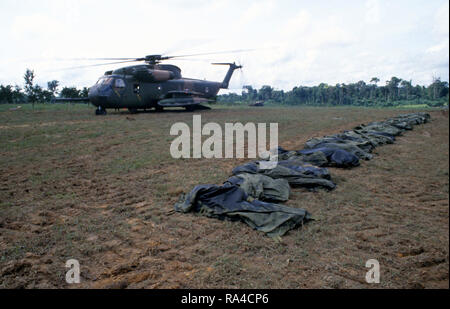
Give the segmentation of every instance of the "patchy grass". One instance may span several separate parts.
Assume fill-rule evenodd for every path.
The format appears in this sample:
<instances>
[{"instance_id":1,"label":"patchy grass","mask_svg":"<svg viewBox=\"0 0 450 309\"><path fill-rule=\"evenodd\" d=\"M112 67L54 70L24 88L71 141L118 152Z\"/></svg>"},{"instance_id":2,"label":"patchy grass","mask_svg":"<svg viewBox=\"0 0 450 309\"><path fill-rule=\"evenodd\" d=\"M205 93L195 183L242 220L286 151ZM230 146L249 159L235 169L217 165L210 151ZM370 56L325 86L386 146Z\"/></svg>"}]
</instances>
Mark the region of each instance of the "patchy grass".
<instances>
[{"instance_id":1,"label":"patchy grass","mask_svg":"<svg viewBox=\"0 0 450 309\"><path fill-rule=\"evenodd\" d=\"M281 241L275 241L241 223L215 220L191 214L173 213L173 206L180 194L201 183L222 183L230 174L232 168L246 160L183 159L177 160L170 158L169 147L174 137L169 135L171 124L181 121L191 124L193 114L182 111L134 114L111 112L105 117L96 117L92 108L85 105L39 105L10 110L11 106L0 105L0 287L67 287L64 280L65 262L69 257L79 259L82 269L82 287L209 288L371 288L365 281L365 260L377 258L381 265L381 288L448 287L448 112L431 109L432 123L419 126L399 137L395 144L377 148L373 159L352 170L331 169L331 174L338 186L333 192L294 189L287 206L306 208L316 220L288 233ZM279 144L288 149L300 149L307 139L348 129L358 124L378 120L409 111L396 109L265 107L261 108L213 106L213 110L200 112L203 122L279 122Z\"/></svg>"},{"instance_id":2,"label":"patchy grass","mask_svg":"<svg viewBox=\"0 0 450 309\"><path fill-rule=\"evenodd\" d=\"M403 109L410 109L417 108L421 109L429 107L427 104L410 104L406 105L402 105L396 106L396 108Z\"/></svg>"}]
</instances>

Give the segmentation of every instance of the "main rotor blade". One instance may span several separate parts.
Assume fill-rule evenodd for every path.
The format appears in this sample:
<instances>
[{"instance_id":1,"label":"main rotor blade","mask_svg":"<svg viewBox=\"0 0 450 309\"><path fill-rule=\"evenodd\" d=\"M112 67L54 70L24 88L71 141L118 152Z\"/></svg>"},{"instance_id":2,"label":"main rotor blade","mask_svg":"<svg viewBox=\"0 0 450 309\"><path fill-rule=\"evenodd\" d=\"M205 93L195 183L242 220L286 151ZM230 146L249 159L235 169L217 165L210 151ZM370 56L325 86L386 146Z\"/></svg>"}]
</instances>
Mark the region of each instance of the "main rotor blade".
<instances>
[{"instance_id":1,"label":"main rotor blade","mask_svg":"<svg viewBox=\"0 0 450 309\"><path fill-rule=\"evenodd\" d=\"M189 61L204 62L208 62L208 63L215 60L211 59L184 59L176 58L172 60L175 61Z\"/></svg>"},{"instance_id":2,"label":"main rotor blade","mask_svg":"<svg viewBox=\"0 0 450 309\"><path fill-rule=\"evenodd\" d=\"M135 58L58 58L55 60L64 61L85 61L98 60L113 61L117 60L118 61L140 59L140 58L133 57Z\"/></svg>"},{"instance_id":3,"label":"main rotor blade","mask_svg":"<svg viewBox=\"0 0 450 309\"><path fill-rule=\"evenodd\" d=\"M170 59L173 58L187 57L196 56L210 55L219 54L223 54L238 53L252 51L259 50L257 49L242 49L238 50L223 51L213 52L204 53L192 54L183 55L169 56L165 56Z\"/></svg>"},{"instance_id":4,"label":"main rotor blade","mask_svg":"<svg viewBox=\"0 0 450 309\"><path fill-rule=\"evenodd\" d=\"M124 63L135 62L140 60L133 59L131 60L121 61L117 62L113 62L97 64L87 65L79 66L64 68L57 70L58 71L66 70L77 69L85 68L89 67L93 67L106 65L110 65Z\"/></svg>"}]
</instances>

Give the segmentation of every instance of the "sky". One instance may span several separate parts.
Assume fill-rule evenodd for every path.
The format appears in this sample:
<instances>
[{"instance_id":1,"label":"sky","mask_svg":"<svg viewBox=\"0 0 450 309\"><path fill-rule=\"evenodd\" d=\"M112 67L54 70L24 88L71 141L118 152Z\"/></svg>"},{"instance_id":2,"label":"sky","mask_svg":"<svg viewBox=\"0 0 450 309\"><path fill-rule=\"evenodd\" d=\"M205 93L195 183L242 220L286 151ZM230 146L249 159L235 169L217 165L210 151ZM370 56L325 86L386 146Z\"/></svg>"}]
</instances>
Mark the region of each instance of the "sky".
<instances>
[{"instance_id":1,"label":"sky","mask_svg":"<svg viewBox=\"0 0 450 309\"><path fill-rule=\"evenodd\" d=\"M227 67L210 65L211 61L235 62L245 67L236 72L230 83L230 91L240 92L244 84L259 88L263 85L271 85L276 89L291 90L294 86L359 82L363 80L368 83L372 77L378 77L382 84L393 76L409 80L414 84L429 85L435 77L449 81L449 0L346 0L284 1L262 0L256 1L204 0L174 1L123 0L119 1L61 0L48 1L0 0L0 36L3 42L0 48L0 84L23 84L23 77L26 67L35 70L37 84L45 87L47 81L57 79L62 86L90 87L105 71L124 66L110 65L68 70L61 69L93 63L103 63L68 59L94 57L141 57L151 54L173 55L247 49L257 49L243 53L220 54L167 62L180 66L184 77L221 81L226 73Z\"/></svg>"}]
</instances>

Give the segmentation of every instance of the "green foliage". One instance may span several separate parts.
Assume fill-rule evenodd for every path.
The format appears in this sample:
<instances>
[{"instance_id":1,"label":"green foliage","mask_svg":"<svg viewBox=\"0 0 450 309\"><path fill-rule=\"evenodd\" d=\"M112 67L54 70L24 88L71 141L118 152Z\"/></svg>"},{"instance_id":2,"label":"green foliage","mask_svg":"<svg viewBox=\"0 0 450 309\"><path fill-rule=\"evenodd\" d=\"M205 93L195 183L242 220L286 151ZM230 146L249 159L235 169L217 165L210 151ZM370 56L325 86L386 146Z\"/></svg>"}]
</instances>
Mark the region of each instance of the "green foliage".
<instances>
[{"instance_id":1,"label":"green foliage","mask_svg":"<svg viewBox=\"0 0 450 309\"><path fill-rule=\"evenodd\" d=\"M433 83L427 87L419 85L413 86L411 81L401 79L395 76L386 82L386 86L378 86L380 79L376 77L371 78L369 84L363 81L347 84L337 84L334 86L323 83L317 86L308 87L306 86L299 86L295 87L290 91L276 90L270 86L266 85L262 86L260 90L253 89L251 85L244 86L244 90L241 95L233 93L218 96L218 103L235 104L238 102L245 104L253 103L258 100L271 104L296 105L321 106L369 106L389 107L407 105L417 105L424 104L431 107L448 105L449 95L449 86L448 82L443 82L438 78L434 78Z\"/></svg>"},{"instance_id":2,"label":"green foliage","mask_svg":"<svg viewBox=\"0 0 450 309\"><path fill-rule=\"evenodd\" d=\"M47 82L47 87L48 91L50 91L51 92L53 97L57 94L57 89L59 85L59 81L55 80L54 80Z\"/></svg>"},{"instance_id":3,"label":"green foliage","mask_svg":"<svg viewBox=\"0 0 450 309\"><path fill-rule=\"evenodd\" d=\"M59 93L60 96L66 98L72 98L87 97L88 93L88 88L84 87L81 91L74 87L65 87L58 93L58 88L60 83L56 80L48 81L46 90L39 85L35 85L34 82L36 76L33 70L27 69L24 75L24 89L17 85L13 87L12 85L0 85L0 104L34 103L38 102L45 103L49 103Z\"/></svg>"},{"instance_id":4,"label":"green foliage","mask_svg":"<svg viewBox=\"0 0 450 309\"><path fill-rule=\"evenodd\" d=\"M87 87L83 87L83 88L80 93L80 96L83 97L88 97L88 95L89 89Z\"/></svg>"},{"instance_id":5,"label":"green foliage","mask_svg":"<svg viewBox=\"0 0 450 309\"><path fill-rule=\"evenodd\" d=\"M5 103L13 103L13 90L11 85L7 85L7 86L0 85L0 102Z\"/></svg>"},{"instance_id":6,"label":"green foliage","mask_svg":"<svg viewBox=\"0 0 450 309\"><path fill-rule=\"evenodd\" d=\"M28 100L29 101L33 103L37 101L37 96L36 98L35 92L34 81L35 75L33 70L27 69L25 74L24 77L24 83L25 85L24 89L27 96Z\"/></svg>"},{"instance_id":7,"label":"green foliage","mask_svg":"<svg viewBox=\"0 0 450 309\"><path fill-rule=\"evenodd\" d=\"M18 86L17 85L13 87L10 85L5 85L7 86L0 85L0 103L22 103L26 101L26 96L22 91L22 89Z\"/></svg>"},{"instance_id":8,"label":"green foliage","mask_svg":"<svg viewBox=\"0 0 450 309\"><path fill-rule=\"evenodd\" d=\"M411 80L401 79L395 76L386 82L385 86L377 86L381 79L372 76L369 83L362 81L348 84L340 83L333 85L322 83L317 86L296 86L290 91L277 90L269 85L264 85L258 90L249 85L244 86L241 94L232 93L220 95L216 98L219 103L238 105L246 105L260 100L270 104L321 106L372 106L387 107L413 105L424 105L432 107L436 107L448 105L449 95L449 83L433 77L433 81L428 87L419 85L413 86ZM75 87L63 87L58 93L59 81L55 80L47 82L47 90L38 85L34 85L35 74L33 70L27 69L24 75L24 86L23 90L18 86L0 85L0 103L50 102L57 94L63 98L79 98L88 96L88 87L80 90Z\"/></svg>"},{"instance_id":9,"label":"green foliage","mask_svg":"<svg viewBox=\"0 0 450 309\"><path fill-rule=\"evenodd\" d=\"M79 90L75 87L63 87L63 88L60 93L60 97L65 98L79 98L80 96L80 90Z\"/></svg>"}]
</instances>

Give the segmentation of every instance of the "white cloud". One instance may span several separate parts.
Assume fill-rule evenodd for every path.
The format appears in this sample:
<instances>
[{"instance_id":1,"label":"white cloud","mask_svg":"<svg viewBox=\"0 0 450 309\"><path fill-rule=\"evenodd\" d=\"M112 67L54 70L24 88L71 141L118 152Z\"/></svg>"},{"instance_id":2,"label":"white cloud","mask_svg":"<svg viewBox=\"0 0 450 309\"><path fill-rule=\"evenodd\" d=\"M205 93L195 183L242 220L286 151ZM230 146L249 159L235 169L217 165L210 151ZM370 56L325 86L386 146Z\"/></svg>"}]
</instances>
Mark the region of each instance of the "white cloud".
<instances>
[{"instance_id":1,"label":"white cloud","mask_svg":"<svg viewBox=\"0 0 450 309\"><path fill-rule=\"evenodd\" d=\"M184 54L201 52L255 48L263 48L259 51L232 55L215 55L197 58L223 62L230 61L243 62L243 76L238 71L231 81L231 88L238 88L245 84L251 84L257 87L267 84L287 90L295 86L356 81L377 76L384 80L394 75L427 83L433 74L448 80L448 2L427 2L426 6L407 2L388 2L373 0L365 2L342 2L250 1L246 0L230 1L135 1L130 3L116 0L100 1L30 1L26 3L4 0L0 4L0 33L8 42L7 48L0 49L0 83L22 83L22 75L27 67L35 69L38 81L44 86L47 80L59 79L63 85L89 86L105 71L122 65L108 66L74 71L54 72L55 68L86 64L77 62L60 62L51 60L57 58L107 57L139 57L154 53ZM173 61L183 69L183 76L222 81L227 67L212 66L207 62L187 61Z\"/></svg>"},{"instance_id":2,"label":"white cloud","mask_svg":"<svg viewBox=\"0 0 450 309\"><path fill-rule=\"evenodd\" d=\"M429 53L436 53L447 50L448 52L449 46L449 39L447 38L442 42L436 45L434 45L426 49L426 52Z\"/></svg>"},{"instance_id":3,"label":"white cloud","mask_svg":"<svg viewBox=\"0 0 450 309\"><path fill-rule=\"evenodd\" d=\"M435 14L435 20L434 31L439 35L447 36L448 38L449 32L449 4L446 0L438 9Z\"/></svg>"},{"instance_id":4,"label":"white cloud","mask_svg":"<svg viewBox=\"0 0 450 309\"><path fill-rule=\"evenodd\" d=\"M379 23L380 19L380 8L378 0L367 0L365 4L366 10L365 17L365 21L370 24L374 24Z\"/></svg>"},{"instance_id":5,"label":"white cloud","mask_svg":"<svg viewBox=\"0 0 450 309\"><path fill-rule=\"evenodd\" d=\"M304 9L301 9L296 15L285 22L281 29L280 34L285 37L292 39L294 34L295 35L300 33L304 33L310 23L311 17L308 11Z\"/></svg>"},{"instance_id":6,"label":"white cloud","mask_svg":"<svg viewBox=\"0 0 450 309\"><path fill-rule=\"evenodd\" d=\"M252 22L256 20L264 17L271 13L275 5L273 1L271 0L266 0L264 1L257 1L252 3L244 12L241 16L240 19L241 25L244 25Z\"/></svg>"},{"instance_id":7,"label":"white cloud","mask_svg":"<svg viewBox=\"0 0 450 309\"><path fill-rule=\"evenodd\" d=\"M61 24L45 15L41 13L37 13L30 15L23 15L15 17L11 28L11 32L14 38L18 40L33 40L38 37L43 38L55 38L63 33L63 28Z\"/></svg>"}]
</instances>

